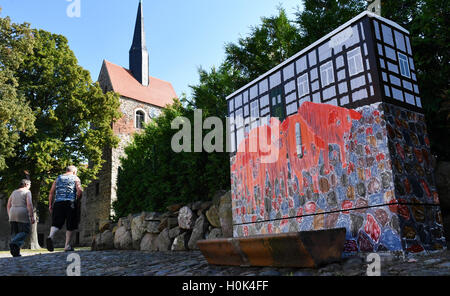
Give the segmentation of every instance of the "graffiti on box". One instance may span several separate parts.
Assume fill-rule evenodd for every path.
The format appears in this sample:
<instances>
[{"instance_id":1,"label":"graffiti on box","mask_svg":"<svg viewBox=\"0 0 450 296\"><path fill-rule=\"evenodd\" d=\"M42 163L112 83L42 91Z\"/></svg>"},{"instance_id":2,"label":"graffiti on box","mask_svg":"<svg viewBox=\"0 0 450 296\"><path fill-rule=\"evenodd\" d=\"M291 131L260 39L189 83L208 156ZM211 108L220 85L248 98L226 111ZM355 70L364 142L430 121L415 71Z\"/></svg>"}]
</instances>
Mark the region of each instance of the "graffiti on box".
<instances>
[{"instance_id":1,"label":"graffiti on box","mask_svg":"<svg viewBox=\"0 0 450 296\"><path fill-rule=\"evenodd\" d=\"M431 172L429 146L423 116L399 107L378 103L353 110L331 105L304 102L296 113L286 118L279 126L279 137L270 147L277 150L277 160L273 162L262 162L261 158L268 152L248 149L259 135L268 132L270 140L270 126L255 127L239 145L238 151L231 159L231 172L234 236L245 236L269 233L280 233L346 227L347 233L346 252L386 250L437 248L436 241L442 238L441 227L435 220L440 214L433 181Z\"/></svg>"}]
</instances>

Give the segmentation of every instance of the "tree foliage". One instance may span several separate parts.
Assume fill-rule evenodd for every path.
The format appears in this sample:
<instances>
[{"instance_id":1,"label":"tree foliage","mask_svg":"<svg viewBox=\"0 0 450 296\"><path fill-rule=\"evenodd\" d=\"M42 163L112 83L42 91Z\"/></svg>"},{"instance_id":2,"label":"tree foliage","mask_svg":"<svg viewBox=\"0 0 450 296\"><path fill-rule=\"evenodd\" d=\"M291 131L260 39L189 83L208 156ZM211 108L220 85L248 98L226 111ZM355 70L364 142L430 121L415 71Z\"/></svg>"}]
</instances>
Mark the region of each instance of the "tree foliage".
<instances>
[{"instance_id":1,"label":"tree foliage","mask_svg":"<svg viewBox=\"0 0 450 296\"><path fill-rule=\"evenodd\" d=\"M9 157L6 161L7 169L1 171L2 182L0 189L5 191L13 189L19 179L23 177L23 171L28 169L32 182L31 190L35 201L45 202L49 187L58 174L62 173L67 165L71 164L79 166L80 176L83 184L89 183L94 177L101 167L102 148L115 145L119 142L112 132L111 122L120 116L118 95L113 93L104 94L98 84L92 82L89 72L78 65L77 59L69 47L66 37L41 30L32 30L33 42L32 51L23 58L14 73L17 81L17 90L32 111L35 118L35 133L31 134L20 133L14 157Z\"/></svg>"},{"instance_id":2,"label":"tree foliage","mask_svg":"<svg viewBox=\"0 0 450 296\"><path fill-rule=\"evenodd\" d=\"M246 37L239 39L237 43L228 43L225 47L226 58L225 63L229 64L236 71L240 72L243 77L250 81L287 59L301 49L301 37L298 33L298 29L288 18L284 9L279 8L278 15L262 18L262 24L251 28L250 34Z\"/></svg>"},{"instance_id":3,"label":"tree foliage","mask_svg":"<svg viewBox=\"0 0 450 296\"><path fill-rule=\"evenodd\" d=\"M13 24L8 17L4 18L0 18L0 170L6 169L6 159L15 155L15 150L21 133L31 135L35 132L34 125L34 114L22 95L17 91L18 83L15 71L17 70L25 55L30 54L33 44L33 39L28 24Z\"/></svg>"},{"instance_id":4,"label":"tree foliage","mask_svg":"<svg viewBox=\"0 0 450 296\"><path fill-rule=\"evenodd\" d=\"M147 127L144 133L135 136L133 144L126 150L127 157L122 160L122 169L119 174L118 199L115 205L116 213L121 216L144 210L160 210L170 203L210 198L216 189L229 189L229 158L227 153L174 153L170 148L170 139L176 131L170 129L170 121L176 116L184 116L192 120L192 113L195 108L202 109L204 116L217 116L224 119L227 113L226 106L226 96L264 73L333 30L366 9L367 2L363 0L303 0L303 10L298 10L293 20L289 19L281 6L276 15L262 18L260 25L252 27L250 33L236 42L226 44L224 62L217 68L212 68L211 71L199 70L200 84L191 87L193 91L192 98L182 100L187 104L183 105L178 102L168 109L152 124ZM433 140L432 147L435 154L444 159L450 160L449 140L450 104L448 98L448 79L449 53L448 30L449 26L448 1L442 0L419 1L415 0L388 0L382 2L382 14L410 30L414 55L421 89L423 105L427 116L430 135ZM442 141L436 138L443 134L448 136ZM148 167L157 168L150 171Z\"/></svg>"}]
</instances>

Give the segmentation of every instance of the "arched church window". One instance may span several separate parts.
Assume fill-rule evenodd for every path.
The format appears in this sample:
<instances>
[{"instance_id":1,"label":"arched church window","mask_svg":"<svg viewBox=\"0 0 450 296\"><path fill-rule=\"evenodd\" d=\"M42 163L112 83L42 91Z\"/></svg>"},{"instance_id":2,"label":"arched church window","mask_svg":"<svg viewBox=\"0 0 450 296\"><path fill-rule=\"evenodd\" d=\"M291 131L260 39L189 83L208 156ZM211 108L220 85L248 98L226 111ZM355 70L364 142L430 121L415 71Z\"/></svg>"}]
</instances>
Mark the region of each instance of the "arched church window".
<instances>
[{"instance_id":1,"label":"arched church window","mask_svg":"<svg viewBox=\"0 0 450 296\"><path fill-rule=\"evenodd\" d=\"M138 129L143 129L145 121L145 115L144 111L140 110L137 110L135 116L135 127Z\"/></svg>"}]
</instances>

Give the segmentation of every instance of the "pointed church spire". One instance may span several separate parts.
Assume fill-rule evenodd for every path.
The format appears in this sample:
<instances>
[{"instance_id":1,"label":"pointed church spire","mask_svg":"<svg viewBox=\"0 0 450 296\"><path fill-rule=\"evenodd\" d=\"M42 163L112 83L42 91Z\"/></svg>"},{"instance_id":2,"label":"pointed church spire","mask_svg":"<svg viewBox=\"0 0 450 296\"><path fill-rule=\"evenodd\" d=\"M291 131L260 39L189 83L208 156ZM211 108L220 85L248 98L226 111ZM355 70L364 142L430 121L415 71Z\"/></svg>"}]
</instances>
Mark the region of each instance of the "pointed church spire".
<instances>
[{"instance_id":1,"label":"pointed church spire","mask_svg":"<svg viewBox=\"0 0 450 296\"><path fill-rule=\"evenodd\" d=\"M145 36L144 24L143 7L142 0L140 0L138 10L135 28L132 46L129 52L129 66L130 70L137 81L138 80L143 86L148 86L149 82L149 56L146 45Z\"/></svg>"}]
</instances>

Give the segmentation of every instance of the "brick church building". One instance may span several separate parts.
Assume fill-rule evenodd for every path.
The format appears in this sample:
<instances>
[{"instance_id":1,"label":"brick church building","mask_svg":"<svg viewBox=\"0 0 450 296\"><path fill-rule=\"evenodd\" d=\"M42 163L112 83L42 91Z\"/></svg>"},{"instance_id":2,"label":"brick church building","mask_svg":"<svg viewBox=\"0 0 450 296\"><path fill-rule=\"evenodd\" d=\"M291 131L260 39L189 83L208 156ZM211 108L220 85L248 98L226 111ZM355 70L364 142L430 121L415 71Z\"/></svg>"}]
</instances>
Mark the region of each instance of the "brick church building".
<instances>
[{"instance_id":1,"label":"brick church building","mask_svg":"<svg viewBox=\"0 0 450 296\"><path fill-rule=\"evenodd\" d=\"M142 0L140 1L137 16L133 40L129 54L129 70L104 59L98 80L103 92L114 91L120 95L120 109L123 114L122 118L112 124L113 131L120 140L118 147L104 150L103 156L105 162L97 177L85 190L82 207L80 229L80 243L85 245L90 243L93 235L98 229L102 222L107 221L112 213L112 202L117 199L116 193L118 172L120 165L120 159L124 154L124 148L130 143L133 133L137 132L143 128L143 124L158 116L162 108L171 103L177 96L171 83L149 76L149 54L146 46Z\"/></svg>"}]
</instances>

